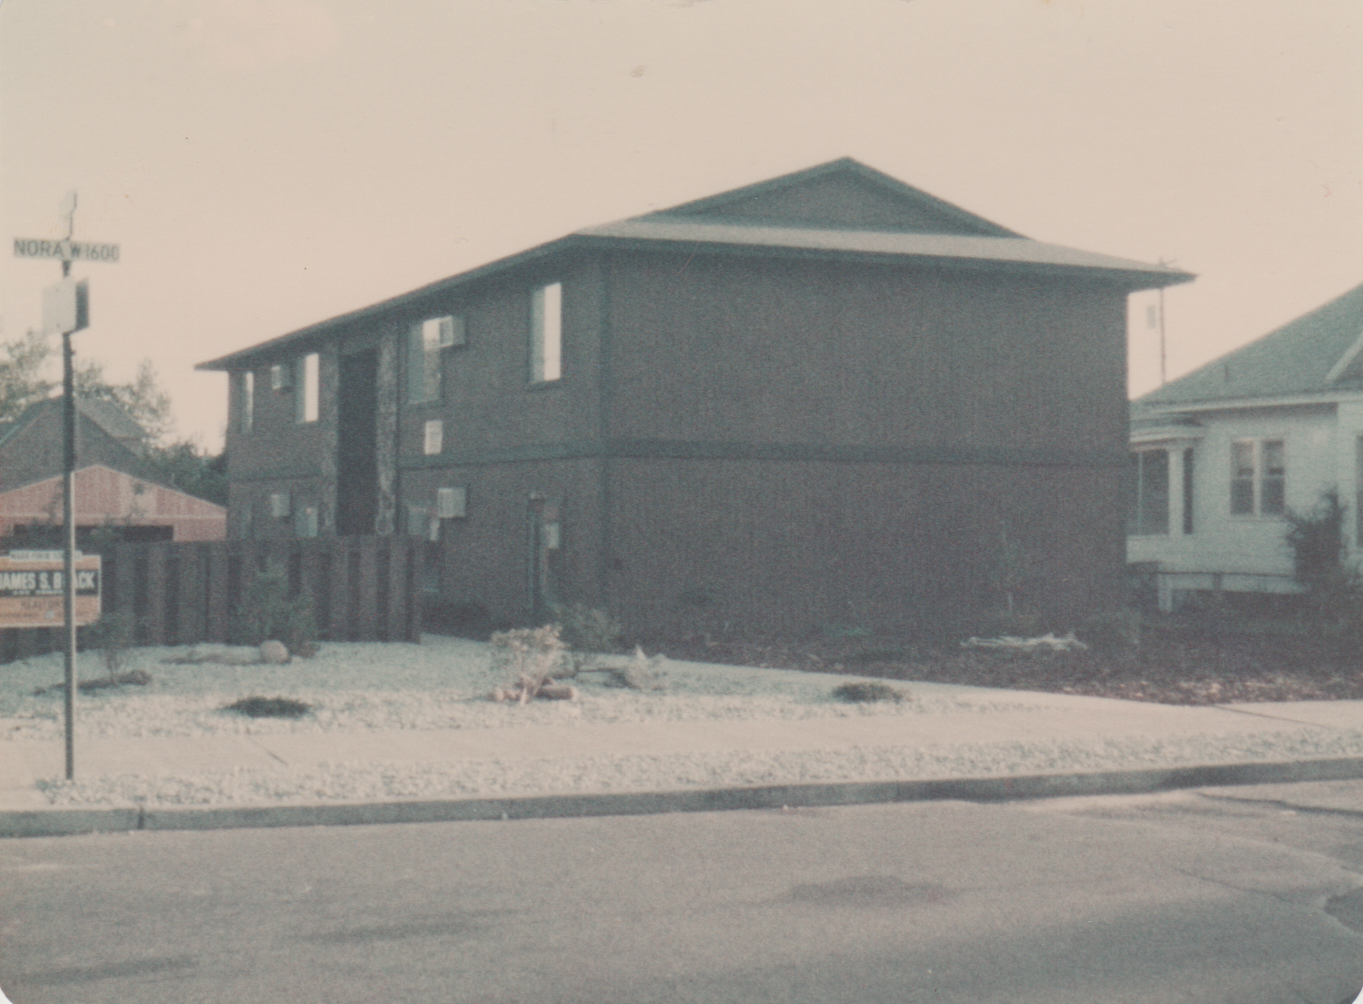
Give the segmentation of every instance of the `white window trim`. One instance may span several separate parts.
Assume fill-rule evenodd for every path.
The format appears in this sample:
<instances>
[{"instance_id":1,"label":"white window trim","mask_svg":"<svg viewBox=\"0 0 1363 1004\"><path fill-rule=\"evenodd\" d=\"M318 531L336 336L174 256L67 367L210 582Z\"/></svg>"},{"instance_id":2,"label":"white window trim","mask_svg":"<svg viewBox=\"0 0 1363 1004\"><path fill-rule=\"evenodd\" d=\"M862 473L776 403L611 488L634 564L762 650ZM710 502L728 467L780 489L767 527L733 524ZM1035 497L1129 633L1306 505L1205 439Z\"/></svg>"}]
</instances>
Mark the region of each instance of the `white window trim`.
<instances>
[{"instance_id":1,"label":"white window trim","mask_svg":"<svg viewBox=\"0 0 1363 1004\"><path fill-rule=\"evenodd\" d=\"M1280 519L1287 511L1286 495L1287 479L1286 469L1287 453L1287 438L1280 436L1264 436L1260 437L1237 437L1230 442L1230 484L1229 515L1234 519ZM1265 448L1266 444L1278 444L1282 454L1282 510L1265 512L1263 507L1264 485L1268 477L1264 461ZM1251 487L1251 509L1247 512L1235 512L1234 490L1236 482L1242 480L1237 473L1236 449L1239 444L1249 444L1252 451L1252 473L1249 479Z\"/></svg>"},{"instance_id":2,"label":"white window trim","mask_svg":"<svg viewBox=\"0 0 1363 1004\"><path fill-rule=\"evenodd\" d=\"M531 317L531 384L555 383L562 378L562 283L556 281L537 287L532 294Z\"/></svg>"}]
</instances>

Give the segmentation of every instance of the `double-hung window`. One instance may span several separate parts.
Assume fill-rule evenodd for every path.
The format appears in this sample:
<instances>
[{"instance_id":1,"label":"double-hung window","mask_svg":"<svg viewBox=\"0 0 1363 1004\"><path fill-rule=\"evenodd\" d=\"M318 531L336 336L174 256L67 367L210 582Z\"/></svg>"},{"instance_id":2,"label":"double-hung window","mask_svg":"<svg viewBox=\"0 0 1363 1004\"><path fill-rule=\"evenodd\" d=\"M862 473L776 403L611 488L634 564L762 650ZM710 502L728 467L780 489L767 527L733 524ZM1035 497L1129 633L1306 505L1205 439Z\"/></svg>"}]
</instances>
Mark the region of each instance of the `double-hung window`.
<instances>
[{"instance_id":1,"label":"double-hung window","mask_svg":"<svg viewBox=\"0 0 1363 1004\"><path fill-rule=\"evenodd\" d=\"M462 316L445 315L429 318L413 326L409 333L407 371L407 399L409 403L422 403L439 401L442 395L442 362L443 350L465 344L465 330Z\"/></svg>"},{"instance_id":2,"label":"double-hung window","mask_svg":"<svg viewBox=\"0 0 1363 1004\"><path fill-rule=\"evenodd\" d=\"M1282 515L1285 511L1285 450L1283 440L1236 440L1231 445L1231 486L1230 511L1232 515L1261 516Z\"/></svg>"},{"instance_id":3,"label":"double-hung window","mask_svg":"<svg viewBox=\"0 0 1363 1004\"><path fill-rule=\"evenodd\" d=\"M534 289L531 306L531 340L530 377L531 383L548 383L561 379L562 321L562 284L556 282Z\"/></svg>"},{"instance_id":4,"label":"double-hung window","mask_svg":"<svg viewBox=\"0 0 1363 1004\"><path fill-rule=\"evenodd\" d=\"M252 431L254 415L254 372L247 370L237 374L237 421L236 428L238 433L247 434Z\"/></svg>"},{"instance_id":5,"label":"double-hung window","mask_svg":"<svg viewBox=\"0 0 1363 1004\"><path fill-rule=\"evenodd\" d=\"M319 415L320 372L319 354L312 353L301 357L296 362L297 374L293 383L295 396L294 400L295 420L298 424L317 422Z\"/></svg>"},{"instance_id":6,"label":"double-hung window","mask_svg":"<svg viewBox=\"0 0 1363 1004\"><path fill-rule=\"evenodd\" d=\"M1138 452L1131 455L1132 465L1130 487L1132 493L1129 502L1127 531L1129 535L1167 535L1169 531L1169 454L1165 449Z\"/></svg>"}]
</instances>

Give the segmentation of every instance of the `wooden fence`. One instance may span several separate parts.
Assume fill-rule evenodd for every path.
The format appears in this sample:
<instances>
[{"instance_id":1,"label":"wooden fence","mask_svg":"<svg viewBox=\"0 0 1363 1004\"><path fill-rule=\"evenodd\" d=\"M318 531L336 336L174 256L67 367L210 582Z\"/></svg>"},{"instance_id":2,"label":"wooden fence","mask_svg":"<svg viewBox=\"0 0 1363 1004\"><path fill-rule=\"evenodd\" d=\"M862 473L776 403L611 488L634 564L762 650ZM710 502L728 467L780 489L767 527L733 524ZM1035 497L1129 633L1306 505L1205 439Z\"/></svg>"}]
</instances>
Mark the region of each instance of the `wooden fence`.
<instances>
[{"instance_id":1,"label":"wooden fence","mask_svg":"<svg viewBox=\"0 0 1363 1004\"><path fill-rule=\"evenodd\" d=\"M244 596L257 575L275 563L286 573L290 596L308 596L319 635L322 640L378 641L420 641L423 546L412 537L352 537L180 543L116 544L103 553L102 610L127 614L135 626L137 645L176 645L240 641L238 616ZM62 648L60 629L0 629L0 663Z\"/></svg>"}]
</instances>

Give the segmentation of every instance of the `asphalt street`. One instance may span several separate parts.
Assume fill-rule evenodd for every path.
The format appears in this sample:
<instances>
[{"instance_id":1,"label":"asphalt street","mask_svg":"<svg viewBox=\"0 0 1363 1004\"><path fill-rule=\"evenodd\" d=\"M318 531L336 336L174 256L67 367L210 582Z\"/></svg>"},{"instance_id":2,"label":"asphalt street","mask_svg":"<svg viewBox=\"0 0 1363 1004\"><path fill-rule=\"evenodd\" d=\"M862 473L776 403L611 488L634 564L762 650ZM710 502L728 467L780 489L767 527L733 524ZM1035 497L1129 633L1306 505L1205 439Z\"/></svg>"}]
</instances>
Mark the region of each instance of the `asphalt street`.
<instances>
[{"instance_id":1,"label":"asphalt street","mask_svg":"<svg viewBox=\"0 0 1363 1004\"><path fill-rule=\"evenodd\" d=\"M1204 789L1159 795L980 804L952 802L640 816L193 832L150 832L10 840L0 843L0 986L15 1004L211 1002L506 1004L513 1002L954 1002L1341 1004L1363 989L1363 782Z\"/></svg>"}]
</instances>

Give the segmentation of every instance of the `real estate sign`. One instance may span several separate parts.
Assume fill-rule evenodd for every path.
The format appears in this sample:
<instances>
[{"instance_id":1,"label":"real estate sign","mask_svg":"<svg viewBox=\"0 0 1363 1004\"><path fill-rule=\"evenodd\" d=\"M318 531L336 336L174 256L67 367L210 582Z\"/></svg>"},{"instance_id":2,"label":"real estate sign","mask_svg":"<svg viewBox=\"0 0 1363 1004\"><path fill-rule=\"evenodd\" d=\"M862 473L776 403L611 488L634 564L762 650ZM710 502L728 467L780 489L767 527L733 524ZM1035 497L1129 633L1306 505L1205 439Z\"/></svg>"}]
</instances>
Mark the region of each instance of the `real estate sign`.
<instances>
[{"instance_id":1,"label":"real estate sign","mask_svg":"<svg viewBox=\"0 0 1363 1004\"><path fill-rule=\"evenodd\" d=\"M65 583L63 552L27 550L0 555L0 628L27 627L60 627L64 622ZM88 624L98 620L101 612L101 559L99 555L84 555L78 552L75 556L76 596L75 620L77 624Z\"/></svg>"}]
</instances>

